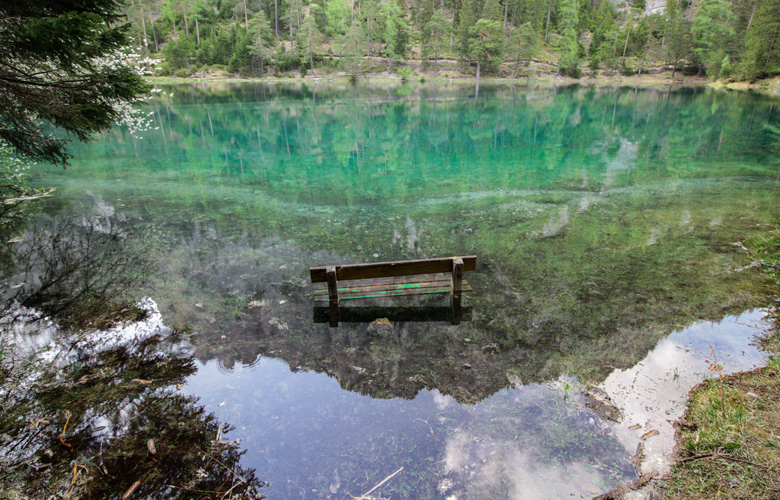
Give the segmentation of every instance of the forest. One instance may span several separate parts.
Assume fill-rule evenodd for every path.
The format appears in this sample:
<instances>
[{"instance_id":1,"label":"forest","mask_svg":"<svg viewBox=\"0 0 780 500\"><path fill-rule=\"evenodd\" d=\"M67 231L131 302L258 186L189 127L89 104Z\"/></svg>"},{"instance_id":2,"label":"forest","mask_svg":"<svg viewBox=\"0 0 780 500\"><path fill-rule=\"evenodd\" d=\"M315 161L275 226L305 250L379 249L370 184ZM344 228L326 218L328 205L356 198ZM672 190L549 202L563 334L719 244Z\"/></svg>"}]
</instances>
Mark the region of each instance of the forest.
<instances>
[{"instance_id":1,"label":"forest","mask_svg":"<svg viewBox=\"0 0 780 500\"><path fill-rule=\"evenodd\" d=\"M131 0L126 9L140 54L163 58L156 71L160 76L201 76L210 71L222 71L246 77L281 76L292 72L326 74L342 71L355 78L366 73L394 72L406 78L418 71L449 77L465 76L520 77L546 73L573 77L646 73L653 67L699 76L727 81L754 80L780 75L780 0L680 0L649 4L643 0L513 0Z\"/></svg>"}]
</instances>

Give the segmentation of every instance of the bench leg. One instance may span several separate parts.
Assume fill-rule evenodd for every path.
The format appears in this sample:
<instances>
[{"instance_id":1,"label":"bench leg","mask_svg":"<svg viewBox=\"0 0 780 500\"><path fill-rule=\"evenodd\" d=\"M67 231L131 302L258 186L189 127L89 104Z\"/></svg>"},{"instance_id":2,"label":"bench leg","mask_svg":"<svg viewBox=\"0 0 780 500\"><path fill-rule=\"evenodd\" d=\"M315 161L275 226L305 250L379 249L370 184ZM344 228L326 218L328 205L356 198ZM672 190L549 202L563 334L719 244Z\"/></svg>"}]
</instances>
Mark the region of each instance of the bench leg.
<instances>
[{"instance_id":1,"label":"bench leg","mask_svg":"<svg viewBox=\"0 0 780 500\"><path fill-rule=\"evenodd\" d=\"M455 297L454 293L451 298L452 325L458 325L461 323L463 316L463 312L461 298L460 296Z\"/></svg>"},{"instance_id":2,"label":"bench leg","mask_svg":"<svg viewBox=\"0 0 780 500\"><path fill-rule=\"evenodd\" d=\"M330 320L330 327L337 327L340 319L339 304L337 281L337 275L335 266L328 266L326 269L326 275L329 298Z\"/></svg>"},{"instance_id":3,"label":"bench leg","mask_svg":"<svg viewBox=\"0 0 780 500\"><path fill-rule=\"evenodd\" d=\"M338 327L340 319L340 310L339 306L337 302L330 302L329 306L330 318L329 327Z\"/></svg>"},{"instance_id":4,"label":"bench leg","mask_svg":"<svg viewBox=\"0 0 780 500\"><path fill-rule=\"evenodd\" d=\"M338 295L337 280L337 275L335 266L328 266L326 269L326 275L329 298L329 302L338 304L339 299Z\"/></svg>"},{"instance_id":5,"label":"bench leg","mask_svg":"<svg viewBox=\"0 0 780 500\"><path fill-rule=\"evenodd\" d=\"M454 258L453 261L452 276L452 280L451 291L454 298L460 299L462 291L463 267L464 266L462 258Z\"/></svg>"}]
</instances>

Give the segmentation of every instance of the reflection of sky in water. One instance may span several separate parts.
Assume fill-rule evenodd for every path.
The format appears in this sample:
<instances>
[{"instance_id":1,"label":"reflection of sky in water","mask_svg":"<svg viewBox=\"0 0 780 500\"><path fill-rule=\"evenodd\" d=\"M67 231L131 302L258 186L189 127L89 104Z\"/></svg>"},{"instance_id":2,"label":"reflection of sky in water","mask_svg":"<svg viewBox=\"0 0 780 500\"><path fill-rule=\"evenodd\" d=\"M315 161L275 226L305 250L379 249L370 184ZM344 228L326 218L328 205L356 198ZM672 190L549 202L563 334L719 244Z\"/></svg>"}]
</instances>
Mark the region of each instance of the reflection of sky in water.
<instances>
[{"instance_id":1,"label":"reflection of sky in water","mask_svg":"<svg viewBox=\"0 0 780 500\"><path fill-rule=\"evenodd\" d=\"M605 422L585 407L575 381L564 378L544 384L505 389L473 406L462 405L435 390L423 390L412 400L376 399L340 389L337 379L321 373L291 371L283 361L263 357L253 366L223 371L215 360L207 363L189 380L185 390L200 397L207 408L237 428L228 435L228 439L242 438L241 447L247 450L243 465L257 468L258 476L274 484L267 492L271 498L345 498L365 492L402 466L404 470L378 490L386 498L509 498L513 499L588 498L637 478L630 461L643 434L655 429L661 433L643 441L648 457L642 466L644 471L663 469L663 456L671 451L673 432L670 422L680 417L690 387L712 373L707 370L713 359L707 340L711 341L726 372L748 369L762 364L763 356L751 343L761 331L762 311L752 311L716 323L701 323L677 332L662 340L635 368L614 371L602 385L625 415L621 423ZM640 423L640 429L627 429Z\"/></svg>"},{"instance_id":2,"label":"reflection of sky in water","mask_svg":"<svg viewBox=\"0 0 780 500\"><path fill-rule=\"evenodd\" d=\"M615 434L629 452L636 450L642 435L656 429L660 434L644 440L644 453L648 456L642 466L644 472L656 471L665 472L669 467L668 455L672 452L674 444L674 430L672 423L681 417L684 412L689 390L705 378L717 376L717 371L710 371L709 366L714 363L713 348L724 374L748 370L765 364L765 355L755 347L756 337L762 335L768 326L762 322L766 312L759 310L744 313L739 316L728 316L718 323L702 322L674 333L659 342L655 348L640 363L628 370L615 370L601 385L612 397L614 403L622 409L625 416L622 423L614 428ZM640 429L628 430L628 426L640 424Z\"/></svg>"}]
</instances>

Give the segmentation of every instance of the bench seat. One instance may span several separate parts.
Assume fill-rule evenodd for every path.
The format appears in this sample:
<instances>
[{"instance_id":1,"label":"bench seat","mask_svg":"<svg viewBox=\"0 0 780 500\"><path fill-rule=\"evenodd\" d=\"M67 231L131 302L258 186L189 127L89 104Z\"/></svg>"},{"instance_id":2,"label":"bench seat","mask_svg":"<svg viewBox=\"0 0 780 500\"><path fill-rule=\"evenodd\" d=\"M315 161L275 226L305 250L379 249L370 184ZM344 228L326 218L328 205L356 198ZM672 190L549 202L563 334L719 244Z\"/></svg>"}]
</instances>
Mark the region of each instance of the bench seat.
<instances>
[{"instance_id":1,"label":"bench seat","mask_svg":"<svg viewBox=\"0 0 780 500\"><path fill-rule=\"evenodd\" d=\"M345 283L341 282L337 287L339 300L364 299L386 297L419 295L451 292L451 276L438 274L436 275L426 275L402 277L376 278L369 280ZM316 284L313 297L315 302L329 302L329 294L326 284ZM462 282L462 292L469 292L474 291L464 278Z\"/></svg>"}]
</instances>

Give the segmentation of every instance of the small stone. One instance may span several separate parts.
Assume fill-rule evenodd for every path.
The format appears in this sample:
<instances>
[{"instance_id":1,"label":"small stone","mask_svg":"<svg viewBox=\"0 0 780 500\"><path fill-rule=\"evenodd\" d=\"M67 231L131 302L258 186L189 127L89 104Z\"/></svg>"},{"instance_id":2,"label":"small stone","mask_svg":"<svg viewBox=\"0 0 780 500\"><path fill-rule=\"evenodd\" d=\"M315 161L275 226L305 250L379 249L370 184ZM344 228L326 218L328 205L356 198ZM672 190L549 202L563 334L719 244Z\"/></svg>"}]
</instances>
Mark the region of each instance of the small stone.
<instances>
[{"instance_id":1,"label":"small stone","mask_svg":"<svg viewBox=\"0 0 780 500\"><path fill-rule=\"evenodd\" d=\"M379 318L370 323L367 330L369 334L371 334L383 336L387 336L393 332L393 326L388 318Z\"/></svg>"},{"instance_id":2,"label":"small stone","mask_svg":"<svg viewBox=\"0 0 780 500\"><path fill-rule=\"evenodd\" d=\"M518 375L514 374L507 373L506 376L507 380L513 388L514 387L522 387L523 385L521 378Z\"/></svg>"}]
</instances>

